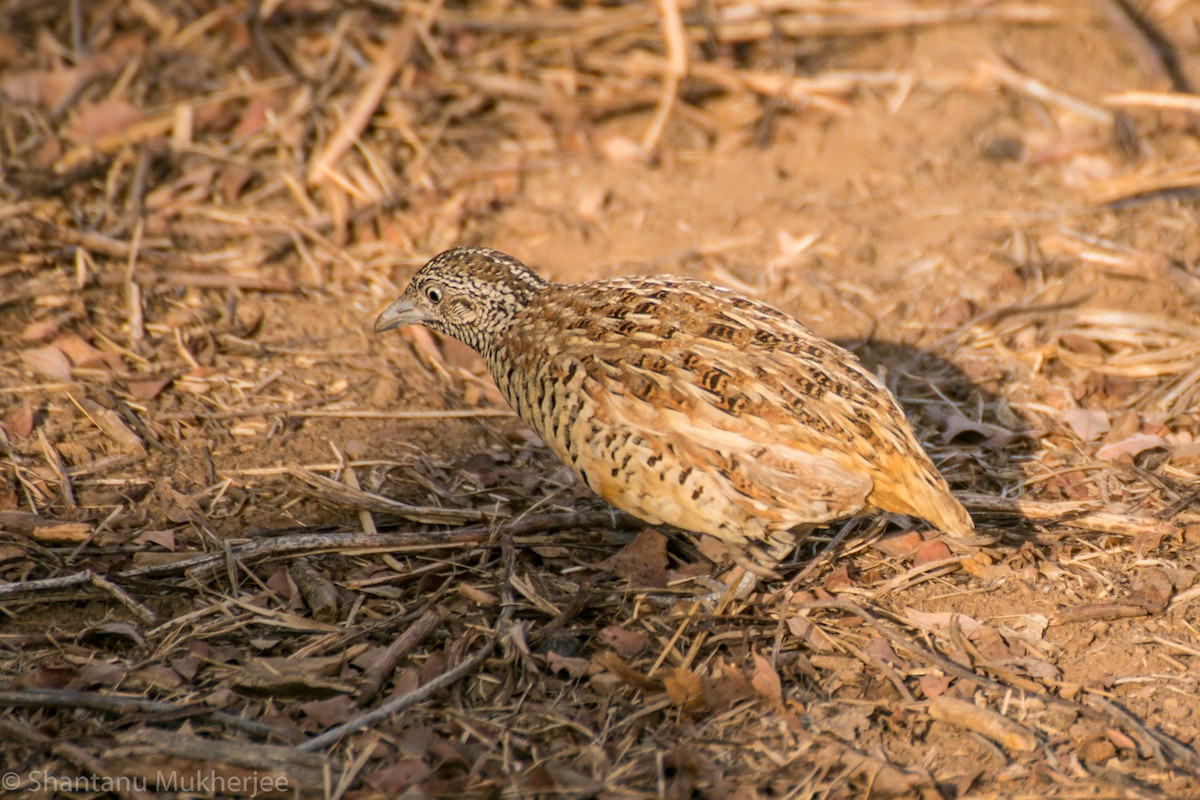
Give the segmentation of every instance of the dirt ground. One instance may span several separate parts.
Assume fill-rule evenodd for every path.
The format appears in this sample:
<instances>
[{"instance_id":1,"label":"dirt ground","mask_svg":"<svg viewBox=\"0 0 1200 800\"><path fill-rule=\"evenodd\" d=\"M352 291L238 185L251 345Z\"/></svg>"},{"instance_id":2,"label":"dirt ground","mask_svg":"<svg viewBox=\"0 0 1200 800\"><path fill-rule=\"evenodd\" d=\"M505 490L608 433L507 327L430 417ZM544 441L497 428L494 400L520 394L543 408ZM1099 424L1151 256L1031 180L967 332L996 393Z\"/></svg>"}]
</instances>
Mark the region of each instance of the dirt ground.
<instances>
[{"instance_id":1,"label":"dirt ground","mask_svg":"<svg viewBox=\"0 0 1200 800\"><path fill-rule=\"evenodd\" d=\"M1192 0L924 3L575 2L71 2L0 1L0 740L0 781L8 796L792 798L1200 797L1200 412L1200 205L1200 3ZM428 257L454 244L484 244L513 254L556 281L660 271L702 277L768 300L858 353L895 390L945 476L975 514L978 541L950 542L904 518L858 519L815 535L747 602L721 603L719 548L611 515L507 409L473 352L418 329L374 337L373 317ZM312 738L382 707L387 713L323 741Z\"/></svg>"}]
</instances>

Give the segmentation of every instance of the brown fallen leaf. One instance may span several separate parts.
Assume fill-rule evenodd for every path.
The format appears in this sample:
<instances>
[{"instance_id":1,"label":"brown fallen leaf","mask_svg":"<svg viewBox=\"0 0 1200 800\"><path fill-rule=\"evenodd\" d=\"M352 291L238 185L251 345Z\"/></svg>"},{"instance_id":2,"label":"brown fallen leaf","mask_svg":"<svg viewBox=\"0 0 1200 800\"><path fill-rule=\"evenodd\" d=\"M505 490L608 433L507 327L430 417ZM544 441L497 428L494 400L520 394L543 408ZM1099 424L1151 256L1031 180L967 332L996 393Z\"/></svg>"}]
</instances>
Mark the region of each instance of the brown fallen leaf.
<instances>
[{"instance_id":1,"label":"brown fallen leaf","mask_svg":"<svg viewBox=\"0 0 1200 800\"><path fill-rule=\"evenodd\" d=\"M128 102L118 98L106 98L98 101L83 101L78 104L73 118L66 131L67 137L77 144L94 144L107 137L119 134L141 121L144 117L143 112Z\"/></svg>"},{"instance_id":2,"label":"brown fallen leaf","mask_svg":"<svg viewBox=\"0 0 1200 800\"><path fill-rule=\"evenodd\" d=\"M31 434L34 427L35 418L31 402L26 398L19 408L12 412L6 421L0 421L0 425L10 437L25 438Z\"/></svg>"},{"instance_id":3,"label":"brown fallen leaf","mask_svg":"<svg viewBox=\"0 0 1200 800\"><path fill-rule=\"evenodd\" d=\"M945 421L945 429L941 435L943 443L949 444L961 438L967 442L977 444L987 448L997 449L1002 448L1021 438L1029 438L1034 435L1029 432L1014 432L995 425L976 421L959 414L950 414Z\"/></svg>"},{"instance_id":4,"label":"brown fallen leaf","mask_svg":"<svg viewBox=\"0 0 1200 800\"><path fill-rule=\"evenodd\" d=\"M871 546L890 557L904 559L912 558L925 540L918 531L906 531L878 540Z\"/></svg>"},{"instance_id":5,"label":"brown fallen leaf","mask_svg":"<svg viewBox=\"0 0 1200 800\"><path fill-rule=\"evenodd\" d=\"M680 666L668 673L663 680L664 689L671 702L685 711L693 713L700 713L708 710L707 703L704 697L702 681L698 674Z\"/></svg>"},{"instance_id":6,"label":"brown fallen leaf","mask_svg":"<svg viewBox=\"0 0 1200 800\"><path fill-rule=\"evenodd\" d=\"M633 658L646 649L650 645L649 638L641 632L629 631L615 625L611 625L601 629L598 635L601 641L624 658Z\"/></svg>"},{"instance_id":7,"label":"brown fallen leaf","mask_svg":"<svg viewBox=\"0 0 1200 800\"><path fill-rule=\"evenodd\" d=\"M107 365L114 368L121 366L119 354L98 350L75 333L62 333L53 340L52 345L60 350L70 361L73 366L86 368Z\"/></svg>"},{"instance_id":8,"label":"brown fallen leaf","mask_svg":"<svg viewBox=\"0 0 1200 800\"><path fill-rule=\"evenodd\" d=\"M778 710L783 709L782 688L782 683L778 673L768 660L754 651L753 658L755 665L754 673L751 677L751 685L770 705Z\"/></svg>"},{"instance_id":9,"label":"brown fallen leaf","mask_svg":"<svg viewBox=\"0 0 1200 800\"><path fill-rule=\"evenodd\" d=\"M633 540L614 555L598 563L596 567L627 579L634 585L651 588L661 588L667 585L666 569L668 564L665 535L655 529L647 528L640 532Z\"/></svg>"},{"instance_id":10,"label":"brown fallen leaf","mask_svg":"<svg viewBox=\"0 0 1200 800\"><path fill-rule=\"evenodd\" d=\"M71 365L65 354L55 346L47 345L42 347L32 348L22 351L21 356L22 361L31 372L53 380L65 382L71 380Z\"/></svg>"},{"instance_id":11,"label":"brown fallen leaf","mask_svg":"<svg viewBox=\"0 0 1200 800\"><path fill-rule=\"evenodd\" d=\"M940 538L935 538L924 542L919 546L914 554L914 566L921 566L928 563L945 560L951 558L951 553L947 545Z\"/></svg>"},{"instance_id":12,"label":"brown fallen leaf","mask_svg":"<svg viewBox=\"0 0 1200 800\"><path fill-rule=\"evenodd\" d=\"M1133 457L1145 451L1166 446L1161 436L1141 433L1136 433L1128 437L1105 445L1098 449L1095 457L1100 460L1115 461L1124 456Z\"/></svg>"},{"instance_id":13,"label":"brown fallen leaf","mask_svg":"<svg viewBox=\"0 0 1200 800\"><path fill-rule=\"evenodd\" d=\"M1108 432L1111 427L1109 412L1099 409L1086 409L1076 407L1063 412L1062 419L1082 441L1090 441L1098 438Z\"/></svg>"}]
</instances>

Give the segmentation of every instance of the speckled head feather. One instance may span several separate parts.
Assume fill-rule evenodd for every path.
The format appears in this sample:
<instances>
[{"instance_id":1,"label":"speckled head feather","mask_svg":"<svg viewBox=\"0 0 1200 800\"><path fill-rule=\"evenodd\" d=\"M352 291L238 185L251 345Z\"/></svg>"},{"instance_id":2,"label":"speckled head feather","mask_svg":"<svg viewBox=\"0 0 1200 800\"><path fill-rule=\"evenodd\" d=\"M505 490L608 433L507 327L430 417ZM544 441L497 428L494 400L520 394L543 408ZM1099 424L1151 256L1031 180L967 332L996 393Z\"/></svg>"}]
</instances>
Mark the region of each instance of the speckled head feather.
<instances>
[{"instance_id":1,"label":"speckled head feather","mask_svg":"<svg viewBox=\"0 0 1200 800\"><path fill-rule=\"evenodd\" d=\"M484 352L489 341L493 340L547 283L515 258L492 249L461 247L448 250L436 256L414 275L403 296L385 310L376 322L375 331L379 332L409 324L423 324L432 329L460 340L480 352Z\"/></svg>"},{"instance_id":2,"label":"speckled head feather","mask_svg":"<svg viewBox=\"0 0 1200 800\"><path fill-rule=\"evenodd\" d=\"M892 395L852 354L820 337L792 317L768 305L705 282L670 276L633 276L571 284L547 283L510 256L486 249L460 247L437 256L415 275L404 295L379 315L376 331L419 322L458 339L480 352L504 397L562 461L608 502L653 524L666 523L738 545L756 541L785 542L793 529L853 515L871 507L922 517L951 534L970 533L972 521L927 456Z\"/></svg>"}]
</instances>

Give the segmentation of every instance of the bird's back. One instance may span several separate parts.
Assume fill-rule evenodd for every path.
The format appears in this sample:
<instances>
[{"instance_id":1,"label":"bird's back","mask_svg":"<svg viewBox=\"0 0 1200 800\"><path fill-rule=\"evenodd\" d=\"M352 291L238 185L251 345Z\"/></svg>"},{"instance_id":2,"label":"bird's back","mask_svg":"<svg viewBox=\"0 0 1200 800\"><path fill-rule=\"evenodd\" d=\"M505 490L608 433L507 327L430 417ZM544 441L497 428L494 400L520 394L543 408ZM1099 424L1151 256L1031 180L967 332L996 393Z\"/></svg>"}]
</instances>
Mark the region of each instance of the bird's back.
<instances>
[{"instance_id":1,"label":"bird's back","mask_svg":"<svg viewBox=\"0 0 1200 800\"><path fill-rule=\"evenodd\" d=\"M924 452L892 396L856 358L776 309L704 282L671 277L629 277L575 284L550 284L523 309L485 357L503 393L525 421L607 501L653 522L664 522L731 541L770 538L801 524L825 522L856 513L868 505L917 516L953 534L971 531L970 520Z\"/></svg>"}]
</instances>

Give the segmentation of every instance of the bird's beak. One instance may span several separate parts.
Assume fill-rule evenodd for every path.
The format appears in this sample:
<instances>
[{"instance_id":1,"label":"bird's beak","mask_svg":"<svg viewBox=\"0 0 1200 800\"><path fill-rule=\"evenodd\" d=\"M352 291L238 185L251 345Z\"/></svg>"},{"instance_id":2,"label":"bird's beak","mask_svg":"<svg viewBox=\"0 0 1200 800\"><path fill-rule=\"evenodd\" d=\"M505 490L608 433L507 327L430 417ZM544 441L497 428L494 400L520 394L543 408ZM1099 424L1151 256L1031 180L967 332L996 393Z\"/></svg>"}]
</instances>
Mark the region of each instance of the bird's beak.
<instances>
[{"instance_id":1,"label":"bird's beak","mask_svg":"<svg viewBox=\"0 0 1200 800\"><path fill-rule=\"evenodd\" d=\"M376 320L373 331L377 334L400 327L413 324L419 324L425 321L425 317L408 298L401 297L386 307Z\"/></svg>"}]
</instances>

